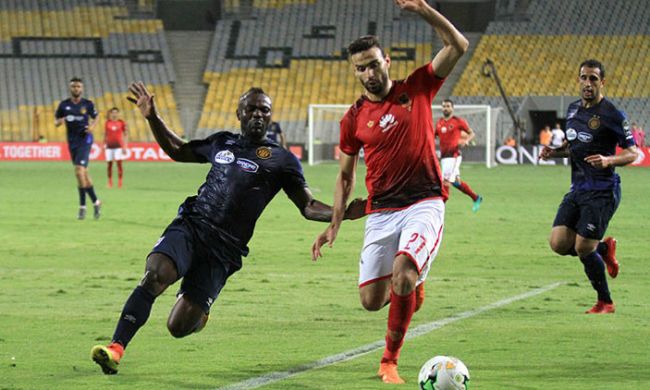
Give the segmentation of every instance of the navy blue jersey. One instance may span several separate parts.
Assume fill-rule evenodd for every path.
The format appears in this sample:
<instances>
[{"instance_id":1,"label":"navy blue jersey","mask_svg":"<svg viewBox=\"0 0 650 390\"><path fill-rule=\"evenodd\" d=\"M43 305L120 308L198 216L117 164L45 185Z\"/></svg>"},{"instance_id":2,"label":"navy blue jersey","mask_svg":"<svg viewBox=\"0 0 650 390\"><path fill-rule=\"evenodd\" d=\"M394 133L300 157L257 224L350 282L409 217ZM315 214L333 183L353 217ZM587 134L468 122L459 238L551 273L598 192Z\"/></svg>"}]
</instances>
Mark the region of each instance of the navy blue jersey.
<instances>
[{"instance_id":1,"label":"navy blue jersey","mask_svg":"<svg viewBox=\"0 0 650 390\"><path fill-rule=\"evenodd\" d=\"M252 236L255 224L264 209L281 188L288 194L303 190L306 186L301 165L295 156L275 143L266 140L256 143L242 136L227 132L218 132L205 139L192 141L188 144L200 162L213 164L204 182L199 189L197 196L188 198L181 207L181 213L206 228L208 236L214 234L241 255L246 256L248 252L247 244Z\"/></svg>"},{"instance_id":2,"label":"navy blue jersey","mask_svg":"<svg viewBox=\"0 0 650 390\"><path fill-rule=\"evenodd\" d=\"M618 184L619 178L613 167L602 169L595 168L583 160L586 156L598 154L605 156L612 156L616 154L616 146L623 148L634 146L634 140L627 119L609 100L603 98L599 104L588 108L583 107L580 101L573 102L568 108L566 130L566 139L569 143L572 171L572 182L571 189L576 191L605 190L613 188Z\"/></svg>"},{"instance_id":3,"label":"navy blue jersey","mask_svg":"<svg viewBox=\"0 0 650 390\"><path fill-rule=\"evenodd\" d=\"M276 122L272 122L267 129L266 136L268 138L273 141L277 143L280 141L279 136L282 132L280 125Z\"/></svg>"},{"instance_id":4,"label":"navy blue jersey","mask_svg":"<svg viewBox=\"0 0 650 390\"><path fill-rule=\"evenodd\" d=\"M72 102L71 97L60 102L55 114L56 119L64 118L67 131L67 137L70 148L75 148L86 144L90 144L94 141L92 134L86 132L90 118L97 118L97 112L93 102L83 98L76 104Z\"/></svg>"}]
</instances>

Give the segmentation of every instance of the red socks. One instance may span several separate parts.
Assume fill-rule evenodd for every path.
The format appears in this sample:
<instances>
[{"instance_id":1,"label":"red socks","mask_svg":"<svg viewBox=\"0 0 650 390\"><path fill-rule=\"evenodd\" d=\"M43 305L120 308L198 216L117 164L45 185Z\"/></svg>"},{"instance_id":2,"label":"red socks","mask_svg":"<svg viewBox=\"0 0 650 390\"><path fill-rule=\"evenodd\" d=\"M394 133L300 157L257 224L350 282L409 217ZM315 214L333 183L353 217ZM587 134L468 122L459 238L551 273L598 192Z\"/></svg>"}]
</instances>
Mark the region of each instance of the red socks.
<instances>
[{"instance_id":1,"label":"red socks","mask_svg":"<svg viewBox=\"0 0 650 390\"><path fill-rule=\"evenodd\" d=\"M462 192L471 197L472 200L475 201L478 199L478 195L472 190L466 182L460 181L460 184L453 183L454 187L458 189Z\"/></svg>"},{"instance_id":2,"label":"red socks","mask_svg":"<svg viewBox=\"0 0 650 390\"><path fill-rule=\"evenodd\" d=\"M388 318L388 330L386 336L386 345L382 360L382 363L389 362L397 362L406 332L411 321L416 305L416 295L414 291L405 296L400 296L394 293L391 286L391 297Z\"/></svg>"}]
</instances>

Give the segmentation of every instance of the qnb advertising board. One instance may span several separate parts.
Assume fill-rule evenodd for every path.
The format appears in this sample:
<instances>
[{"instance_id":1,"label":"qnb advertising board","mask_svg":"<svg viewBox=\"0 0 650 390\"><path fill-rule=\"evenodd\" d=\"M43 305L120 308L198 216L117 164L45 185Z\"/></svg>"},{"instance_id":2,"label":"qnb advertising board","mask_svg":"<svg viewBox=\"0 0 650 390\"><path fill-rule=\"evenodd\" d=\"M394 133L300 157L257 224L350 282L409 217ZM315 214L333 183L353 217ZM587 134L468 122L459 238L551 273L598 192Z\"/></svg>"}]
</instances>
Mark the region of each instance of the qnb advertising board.
<instances>
[{"instance_id":1,"label":"qnb advertising board","mask_svg":"<svg viewBox=\"0 0 650 390\"><path fill-rule=\"evenodd\" d=\"M7 161L70 161L70 155L67 143L62 142L42 143L0 142L0 160ZM171 161L170 157L163 151L157 143L129 143L125 155L127 161L145 161L150 162L167 161ZM97 144L93 144L90 154L90 161L105 161L105 154L103 148Z\"/></svg>"},{"instance_id":2,"label":"qnb advertising board","mask_svg":"<svg viewBox=\"0 0 650 390\"><path fill-rule=\"evenodd\" d=\"M495 152L495 159L497 164L508 165L524 164L543 165L569 165L569 158L563 158L551 159L547 161L539 160L538 157L543 146L539 145L527 145L515 147L503 145L497 148ZM650 167L650 147L643 147L638 148L639 156L635 162L630 165L643 166Z\"/></svg>"}]
</instances>

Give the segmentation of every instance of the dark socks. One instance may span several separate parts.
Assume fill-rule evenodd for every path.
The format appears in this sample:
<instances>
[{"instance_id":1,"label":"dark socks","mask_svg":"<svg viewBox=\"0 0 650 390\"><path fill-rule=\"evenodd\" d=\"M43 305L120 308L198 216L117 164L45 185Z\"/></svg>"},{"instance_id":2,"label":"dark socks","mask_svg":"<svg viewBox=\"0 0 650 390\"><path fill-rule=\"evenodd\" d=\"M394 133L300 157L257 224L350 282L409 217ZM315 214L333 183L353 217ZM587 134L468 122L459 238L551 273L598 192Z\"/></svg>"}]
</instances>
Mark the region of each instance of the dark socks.
<instances>
[{"instance_id":1,"label":"dark socks","mask_svg":"<svg viewBox=\"0 0 650 390\"><path fill-rule=\"evenodd\" d=\"M86 206L86 189L84 188L78 187L79 199L79 203L81 207Z\"/></svg>"},{"instance_id":2,"label":"dark socks","mask_svg":"<svg viewBox=\"0 0 650 390\"><path fill-rule=\"evenodd\" d=\"M597 247L597 251L600 255L604 255L606 254L608 250L608 246L604 243L606 242L600 241Z\"/></svg>"},{"instance_id":3,"label":"dark socks","mask_svg":"<svg viewBox=\"0 0 650 390\"><path fill-rule=\"evenodd\" d=\"M118 342L125 348L138 330L141 327L145 324L150 314L155 298L156 297L141 286L135 288L125 304L113 336L113 342Z\"/></svg>"},{"instance_id":4,"label":"dark socks","mask_svg":"<svg viewBox=\"0 0 650 390\"><path fill-rule=\"evenodd\" d=\"M591 283L593 288L597 291L598 296L598 300L608 303L612 302L609 291L605 273L605 265L600 255L596 250L588 255L580 257L580 259L584 266L584 270Z\"/></svg>"},{"instance_id":5,"label":"dark socks","mask_svg":"<svg viewBox=\"0 0 650 390\"><path fill-rule=\"evenodd\" d=\"M91 199L91 200L94 204L97 200L97 197L94 191L94 187L92 186L90 186L85 189Z\"/></svg>"}]
</instances>

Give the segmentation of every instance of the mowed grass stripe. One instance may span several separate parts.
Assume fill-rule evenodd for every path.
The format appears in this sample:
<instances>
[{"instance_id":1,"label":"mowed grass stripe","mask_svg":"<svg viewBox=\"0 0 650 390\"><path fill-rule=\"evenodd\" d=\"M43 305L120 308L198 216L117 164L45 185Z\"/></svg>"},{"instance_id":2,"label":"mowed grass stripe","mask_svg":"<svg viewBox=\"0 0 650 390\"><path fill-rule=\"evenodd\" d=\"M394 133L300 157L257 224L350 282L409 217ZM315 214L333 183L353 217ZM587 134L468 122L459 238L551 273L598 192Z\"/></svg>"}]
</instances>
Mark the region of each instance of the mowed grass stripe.
<instances>
[{"instance_id":1,"label":"mowed grass stripe","mask_svg":"<svg viewBox=\"0 0 650 390\"><path fill-rule=\"evenodd\" d=\"M292 377L304 372L325 367L334 364L351 360L383 348L385 344L385 340L380 340L338 354L332 355L316 361L294 367L284 371L278 371L255 377L217 389L220 390L240 390L257 388ZM407 341L408 340L421 336L455 322L470 318L481 314L510 304L514 302L527 299L544 293L554 289L564 284L563 282L556 282L545 286L538 288L474 309L463 312L438 320L420 325L409 330L406 336Z\"/></svg>"}]
</instances>

